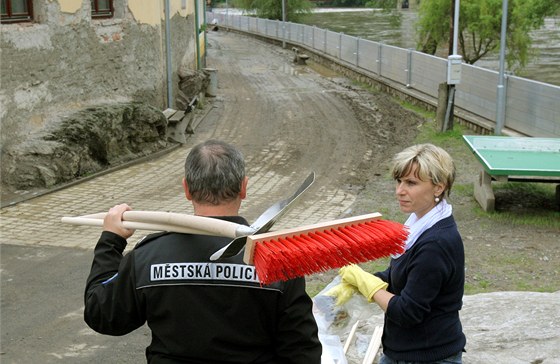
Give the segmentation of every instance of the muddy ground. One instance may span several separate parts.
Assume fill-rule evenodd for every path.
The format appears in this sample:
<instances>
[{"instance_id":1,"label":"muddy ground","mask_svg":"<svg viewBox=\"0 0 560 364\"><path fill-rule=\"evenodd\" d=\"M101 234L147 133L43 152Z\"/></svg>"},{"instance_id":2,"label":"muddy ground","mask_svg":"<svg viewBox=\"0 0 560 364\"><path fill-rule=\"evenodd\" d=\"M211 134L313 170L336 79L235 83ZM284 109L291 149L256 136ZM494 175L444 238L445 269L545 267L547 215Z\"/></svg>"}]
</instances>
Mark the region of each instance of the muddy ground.
<instances>
[{"instance_id":1,"label":"muddy ground","mask_svg":"<svg viewBox=\"0 0 560 364\"><path fill-rule=\"evenodd\" d=\"M372 92L338 79L331 79L330 82L345 83L348 93L341 93L341 97L349 104L375 151L368 160L361 163L347 182L360 192L352 210L354 215L377 211L383 213L386 217L403 222L407 217L400 212L394 197L394 183L389 177L390 160L394 153L411 144L429 142L442 146L451 154L457 164L457 179L450 197L456 219L465 244L466 258L466 293L500 291L560 291L560 223L549 220L560 216L553 192L553 186L541 185L536 188L543 188L544 193L532 192L523 183L516 184L510 188L495 188L496 202L496 212L489 215L483 212L473 197L473 184L477 177L480 165L465 145L452 136L429 140L433 134L425 129L434 129L434 119L404 108L394 99L384 94ZM545 214L550 226L541 227L534 223L523 223L513 219L506 221L499 215L518 214L520 218ZM332 274L312 276L307 283L313 287L330 281ZM371 264L364 264L364 268L374 271L381 268L386 262L382 261ZM475 134L467 128L458 127L462 134Z\"/></svg>"},{"instance_id":2,"label":"muddy ground","mask_svg":"<svg viewBox=\"0 0 560 364\"><path fill-rule=\"evenodd\" d=\"M392 219L403 221L407 218L399 211L393 195L394 183L389 177L390 159L394 153L411 144L423 142L432 142L446 148L455 160L457 167L457 179L450 197L456 219L464 241L466 253L466 293L525 290L530 291L558 291L560 287L560 224L549 220L560 216L553 192L553 186L541 185L536 188L543 188L544 193L532 192L523 183L516 184L510 188L495 188L496 202L496 212L490 216L482 211L472 195L473 183L478 177L479 164L465 145L452 136L430 140L426 129L433 129L433 119L404 108L392 98L384 94L367 91L355 85L347 85L348 92L340 96L349 104L371 144L375 146L375 152L370 159L360 164L355 173L347 182L360 192L351 214L359 214L377 211ZM541 227L534 223L525 224L515 220L505 221L500 215L518 214L520 218L545 214L550 226ZM313 286L315 278L325 284L333 275L316 275L308 283ZM380 268L384 262L363 265L373 271ZM463 126L460 130L463 134L475 134ZM345 82L338 79L330 82Z\"/></svg>"},{"instance_id":3,"label":"muddy ground","mask_svg":"<svg viewBox=\"0 0 560 364\"><path fill-rule=\"evenodd\" d=\"M414 143L432 142L446 148L457 164L457 179L449 201L454 206L454 213L465 243L467 276L466 293L515 290L540 291L560 291L560 217L554 195L554 186L544 184L545 194L529 192L524 184L502 189L496 188L496 214L484 214L473 197L473 183L478 177L480 165L457 134L475 134L470 129L462 128L452 136L440 138L425 130L434 129L433 116L406 108L390 96L361 86L311 61L305 66L286 66L291 56L290 50L248 38L241 38L245 47L252 48L252 54L237 61L240 68L239 72L252 79L267 78L268 86L256 85L258 96L264 104L273 103L275 107L267 106L267 118L274 118L290 109L286 115L306 114L305 127L294 132L289 125L283 131L288 134L280 137L292 145L296 168L315 167L321 176L317 184L333 184L356 195L356 201L340 215L355 215L377 211L388 218L403 222L407 217L400 213L394 195L394 183L389 177L390 160L395 153ZM237 42L240 36L212 33L210 37L210 51L212 62L219 68L230 62L228 54L242 52ZM333 277L333 272L308 277L309 291L314 294ZM304 83L286 88L278 87L284 82L272 79L278 70L297 76ZM326 110L324 101L310 102L304 99L317 91L321 87L323 97L331 97L332 110ZM249 128L262 129L262 115L258 113L249 114ZM294 96L283 104L285 89L293 90L302 101L294 105ZM532 217L542 215L545 226L524 222ZM386 262L382 261L364 265L367 270L380 269ZM329 166L317 162L317 154L327 153ZM237 90L236 98L241 99L248 90ZM229 90L221 89L227 100ZM324 143L332 145L330 153ZM340 113L346 122L340 123ZM275 95L269 99L269 92Z\"/></svg>"},{"instance_id":4,"label":"muddy ground","mask_svg":"<svg viewBox=\"0 0 560 364\"><path fill-rule=\"evenodd\" d=\"M348 105L359 124L360 131L370 149L359 164L355 166L344 181L347 188L358 193L357 200L346 213L356 215L377 211L383 213L385 217L399 221L407 220L399 210L394 195L394 183L389 176L390 160L395 153L412 144L430 142L444 147L453 157L457 166L457 178L449 202L453 205L455 217L464 241L466 253L466 294L497 291L539 291L554 292L560 290L560 219L558 201L554 194L554 185L517 183L512 186L493 183L496 200L496 213L484 213L473 197L473 183L478 178L480 165L457 134L475 134L472 130L459 126L448 136L434 136L435 122L433 117L421 111L403 107L400 101L390 96L371 89L366 89L347 79L341 78L313 62L308 62L307 68L323 77L318 81L327 89L332 89ZM334 271L323 274L308 277L309 291L314 294L334 277ZM388 261L382 260L362 266L371 271L381 269ZM527 221L542 215L540 223ZM356 146L348 143L347 148L351 150ZM341 128L340 134L347 132Z\"/></svg>"},{"instance_id":5,"label":"muddy ground","mask_svg":"<svg viewBox=\"0 0 560 364\"><path fill-rule=\"evenodd\" d=\"M394 197L394 184L388 176L390 157L410 144L429 140L446 148L458 163L458 177L450 201L465 243L467 274L467 293L514 290L537 291L560 291L560 228L557 222L546 227L523 223L529 217L548 213L546 219L556 218L553 194L536 194L519 188L497 191L497 214L484 215L472 197L472 185L478 174L478 164L463 143L454 138L441 138L426 132L434 121L404 107L386 95L365 90L334 73L311 63L307 66L294 66L291 50L220 31L210 33L208 66L218 69L218 97L205 101L204 110L210 109L185 146L160 158L116 171L73 187L2 209L2 228L12 221L11 228L2 230L2 363L59 362L63 357L75 363L108 362L137 363L143 361L143 351L149 340L148 327L119 338L95 335L83 324L83 287L91 262L91 250L99 232L85 229L75 236L75 228L57 223L62 215L99 212L117 202L126 202L138 209L185 212L185 202L180 186L184 153L194 144L209 138L220 138L239 146L246 156L249 179L248 199L240 211L250 222L274 202L284 197L313 169L317 176L315 183L277 227L286 227L378 211L389 219L404 221ZM309 294L313 296L332 280L336 270L307 277ZM381 269L387 262L377 261L363 265L369 270ZM524 216L521 222L512 216ZM472 363L494 362L483 360Z\"/></svg>"}]
</instances>

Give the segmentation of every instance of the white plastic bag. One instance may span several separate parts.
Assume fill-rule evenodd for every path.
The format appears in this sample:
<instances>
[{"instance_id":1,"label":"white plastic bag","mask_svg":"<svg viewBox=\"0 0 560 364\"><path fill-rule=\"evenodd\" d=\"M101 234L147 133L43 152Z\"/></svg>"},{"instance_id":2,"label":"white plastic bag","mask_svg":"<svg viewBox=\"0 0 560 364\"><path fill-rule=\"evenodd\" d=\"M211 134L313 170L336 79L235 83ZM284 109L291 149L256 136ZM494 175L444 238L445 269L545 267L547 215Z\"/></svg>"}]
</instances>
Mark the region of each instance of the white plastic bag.
<instances>
[{"instance_id":1,"label":"white plastic bag","mask_svg":"<svg viewBox=\"0 0 560 364\"><path fill-rule=\"evenodd\" d=\"M319 339L322 345L323 349L321 360L321 364L346 364L348 363L342 346L340 341L340 337L336 335L328 335L319 333Z\"/></svg>"},{"instance_id":2,"label":"white plastic bag","mask_svg":"<svg viewBox=\"0 0 560 364\"><path fill-rule=\"evenodd\" d=\"M368 321L371 317L379 314L379 310L373 305L369 304L365 298L359 293L355 294L344 304L339 306L335 304L337 298L326 294L329 290L341 282L340 276L336 276L326 287L313 298L313 311L319 330L319 335L323 348L322 364L348 364L349 362L344 352L344 343L353 325L359 320Z\"/></svg>"}]
</instances>

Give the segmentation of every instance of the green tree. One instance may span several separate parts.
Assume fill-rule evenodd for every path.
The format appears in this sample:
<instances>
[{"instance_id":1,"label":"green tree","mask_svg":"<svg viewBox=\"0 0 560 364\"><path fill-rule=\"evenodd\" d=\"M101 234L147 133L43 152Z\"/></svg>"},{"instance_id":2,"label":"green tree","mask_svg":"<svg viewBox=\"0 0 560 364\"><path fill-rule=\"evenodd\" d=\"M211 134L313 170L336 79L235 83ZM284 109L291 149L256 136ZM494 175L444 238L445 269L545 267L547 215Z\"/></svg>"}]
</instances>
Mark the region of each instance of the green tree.
<instances>
[{"instance_id":1,"label":"green tree","mask_svg":"<svg viewBox=\"0 0 560 364\"><path fill-rule=\"evenodd\" d=\"M501 33L502 7L502 0L460 0L460 7L458 41L458 49L466 63L473 64L489 53L499 50ZM543 26L545 16L554 15L560 8L560 0L508 0L508 16L506 36L506 59L509 69L514 70L525 67L532 55L530 31ZM452 20L453 0L432 0L420 2L419 15L417 24L418 36L418 49L429 54L435 54L438 49L444 49L451 45L450 38L452 34L450 27Z\"/></svg>"},{"instance_id":2,"label":"green tree","mask_svg":"<svg viewBox=\"0 0 560 364\"><path fill-rule=\"evenodd\" d=\"M366 2L365 6L368 7L376 8L389 9L396 9L397 7L397 0L370 0Z\"/></svg>"},{"instance_id":3,"label":"green tree","mask_svg":"<svg viewBox=\"0 0 560 364\"><path fill-rule=\"evenodd\" d=\"M368 0L334 0L332 1L324 4L330 7L364 7Z\"/></svg>"},{"instance_id":4,"label":"green tree","mask_svg":"<svg viewBox=\"0 0 560 364\"><path fill-rule=\"evenodd\" d=\"M254 11L257 17L275 20L282 20L282 0L235 0L234 3L235 7L249 11ZM297 22L301 20L301 18L311 13L311 11L314 5L308 0L285 0L286 10L286 20L292 22Z\"/></svg>"}]
</instances>

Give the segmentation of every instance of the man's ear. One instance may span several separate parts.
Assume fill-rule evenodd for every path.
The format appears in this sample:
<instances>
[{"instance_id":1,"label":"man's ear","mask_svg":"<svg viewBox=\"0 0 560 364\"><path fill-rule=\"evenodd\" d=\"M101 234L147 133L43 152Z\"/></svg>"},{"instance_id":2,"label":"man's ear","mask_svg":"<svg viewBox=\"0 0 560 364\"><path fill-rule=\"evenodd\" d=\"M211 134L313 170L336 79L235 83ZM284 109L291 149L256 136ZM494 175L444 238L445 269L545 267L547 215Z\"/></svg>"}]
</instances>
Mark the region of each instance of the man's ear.
<instances>
[{"instance_id":1,"label":"man's ear","mask_svg":"<svg viewBox=\"0 0 560 364\"><path fill-rule=\"evenodd\" d=\"M245 200L247 192L248 178L249 177L245 176L241 184L240 198Z\"/></svg>"},{"instance_id":2,"label":"man's ear","mask_svg":"<svg viewBox=\"0 0 560 364\"><path fill-rule=\"evenodd\" d=\"M187 200L191 201L192 200L192 196L189 190L188 185L185 178L183 176L182 183L185 195L187 199Z\"/></svg>"}]
</instances>

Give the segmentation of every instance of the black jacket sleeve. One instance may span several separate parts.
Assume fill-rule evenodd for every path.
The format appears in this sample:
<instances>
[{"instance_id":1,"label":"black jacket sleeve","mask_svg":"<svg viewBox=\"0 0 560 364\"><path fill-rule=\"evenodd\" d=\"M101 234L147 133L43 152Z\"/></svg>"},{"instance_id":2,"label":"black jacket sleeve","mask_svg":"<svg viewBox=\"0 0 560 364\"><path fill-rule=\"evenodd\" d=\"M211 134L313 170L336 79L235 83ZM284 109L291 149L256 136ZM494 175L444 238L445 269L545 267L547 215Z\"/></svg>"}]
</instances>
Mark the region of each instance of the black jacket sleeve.
<instances>
[{"instance_id":1,"label":"black jacket sleeve","mask_svg":"<svg viewBox=\"0 0 560 364\"><path fill-rule=\"evenodd\" d=\"M134 261L132 252L123 257L122 253L127 245L126 240L118 235L104 230L94 250L94 258L85 291L85 301L84 320L92 329L100 333L110 335L124 335L142 326L146 320L135 290L134 267Z\"/></svg>"},{"instance_id":2,"label":"black jacket sleeve","mask_svg":"<svg viewBox=\"0 0 560 364\"><path fill-rule=\"evenodd\" d=\"M279 316L275 347L280 363L295 364L319 364L321 361L322 347L318 337L318 328L314 317L312 313L312 301L305 291L305 281L302 277L287 282L286 289L282 294L282 298L279 304Z\"/></svg>"}]
</instances>

